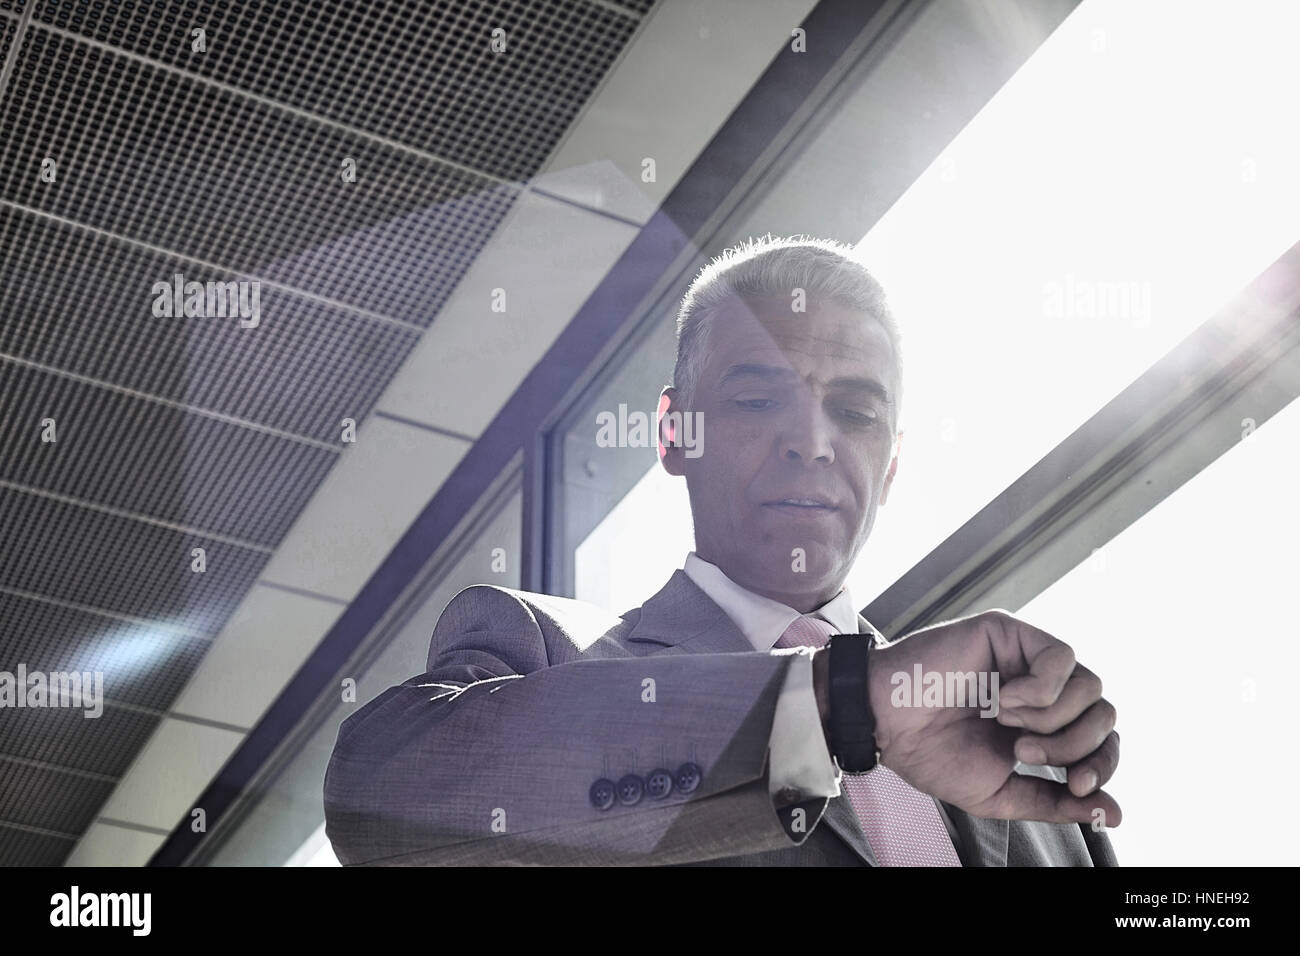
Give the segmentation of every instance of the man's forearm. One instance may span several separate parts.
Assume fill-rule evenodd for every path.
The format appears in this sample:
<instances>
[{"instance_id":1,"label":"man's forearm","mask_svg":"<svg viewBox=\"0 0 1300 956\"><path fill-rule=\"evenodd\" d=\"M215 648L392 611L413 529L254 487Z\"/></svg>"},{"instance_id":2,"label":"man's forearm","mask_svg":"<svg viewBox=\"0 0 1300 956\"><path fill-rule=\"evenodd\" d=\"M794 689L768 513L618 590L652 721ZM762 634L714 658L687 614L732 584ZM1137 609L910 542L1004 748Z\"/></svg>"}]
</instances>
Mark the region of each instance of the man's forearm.
<instances>
[{"instance_id":1,"label":"man's forearm","mask_svg":"<svg viewBox=\"0 0 1300 956\"><path fill-rule=\"evenodd\" d=\"M375 698L342 724L323 783L328 835L344 864L675 864L787 849L805 841L828 799L822 795L805 829L793 831L790 819L775 812L767 767L775 713L791 658L756 652L572 660L523 673L470 681L452 651L440 669L413 678ZM589 789L597 777L641 776L659 764L671 770L688 759L702 771L698 789L595 807ZM657 700L643 698L645 680L653 680Z\"/></svg>"}]
</instances>

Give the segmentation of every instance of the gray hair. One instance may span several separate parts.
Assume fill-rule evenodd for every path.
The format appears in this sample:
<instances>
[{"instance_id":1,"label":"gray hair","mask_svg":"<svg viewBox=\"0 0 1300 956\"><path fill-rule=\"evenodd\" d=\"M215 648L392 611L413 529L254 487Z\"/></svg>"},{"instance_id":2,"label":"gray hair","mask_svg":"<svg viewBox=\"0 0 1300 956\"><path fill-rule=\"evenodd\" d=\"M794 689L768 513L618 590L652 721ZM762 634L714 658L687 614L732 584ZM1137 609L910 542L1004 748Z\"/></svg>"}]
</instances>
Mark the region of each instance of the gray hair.
<instances>
[{"instance_id":1,"label":"gray hair","mask_svg":"<svg viewBox=\"0 0 1300 956\"><path fill-rule=\"evenodd\" d=\"M899 394L894 397L896 423L901 412L902 372L901 335L879 283L859 261L852 246L835 241L801 236L774 238L769 235L730 247L700 270L684 296L677 317L677 354L673 380L686 408L691 409L709 353L708 330L715 315L729 302L741 298L790 297L795 289L802 289L807 299L827 299L849 309L868 313L882 324L891 343L899 379Z\"/></svg>"}]
</instances>

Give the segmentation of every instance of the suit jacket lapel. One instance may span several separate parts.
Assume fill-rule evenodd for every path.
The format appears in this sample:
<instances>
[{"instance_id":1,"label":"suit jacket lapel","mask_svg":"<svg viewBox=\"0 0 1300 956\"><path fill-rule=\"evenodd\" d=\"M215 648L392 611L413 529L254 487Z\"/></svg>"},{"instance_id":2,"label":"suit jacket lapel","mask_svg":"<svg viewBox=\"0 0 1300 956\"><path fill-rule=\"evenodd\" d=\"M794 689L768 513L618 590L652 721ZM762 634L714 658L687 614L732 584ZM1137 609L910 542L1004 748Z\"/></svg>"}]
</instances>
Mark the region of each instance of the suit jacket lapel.
<instances>
[{"instance_id":1,"label":"suit jacket lapel","mask_svg":"<svg viewBox=\"0 0 1300 956\"><path fill-rule=\"evenodd\" d=\"M648 653L715 653L753 651L753 646L726 613L679 568L661 590L643 604L639 619L625 639L627 643L641 646Z\"/></svg>"},{"instance_id":2,"label":"suit jacket lapel","mask_svg":"<svg viewBox=\"0 0 1300 956\"><path fill-rule=\"evenodd\" d=\"M1009 832L1009 821L1000 819L985 819L975 817L945 802L938 801L950 816L961 838L961 847L959 855L964 866L973 867L1007 867Z\"/></svg>"},{"instance_id":3,"label":"suit jacket lapel","mask_svg":"<svg viewBox=\"0 0 1300 956\"><path fill-rule=\"evenodd\" d=\"M873 854L846 792L842 792L840 797L830 799L823 815L823 821L867 864L873 866L877 865Z\"/></svg>"}]
</instances>

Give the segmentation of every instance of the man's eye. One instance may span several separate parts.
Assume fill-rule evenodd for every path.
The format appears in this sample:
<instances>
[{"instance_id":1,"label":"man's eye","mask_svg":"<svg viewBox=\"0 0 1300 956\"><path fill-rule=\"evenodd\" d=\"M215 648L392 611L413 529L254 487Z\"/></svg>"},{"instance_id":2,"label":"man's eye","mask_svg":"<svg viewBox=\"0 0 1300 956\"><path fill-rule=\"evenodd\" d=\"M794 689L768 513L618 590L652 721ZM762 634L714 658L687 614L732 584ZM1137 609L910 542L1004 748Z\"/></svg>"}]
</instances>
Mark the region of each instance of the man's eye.
<instances>
[{"instance_id":1,"label":"man's eye","mask_svg":"<svg viewBox=\"0 0 1300 956\"><path fill-rule=\"evenodd\" d=\"M869 414L850 409L843 409L843 415L856 423L869 425L878 424L880 420L879 416L873 413Z\"/></svg>"},{"instance_id":2,"label":"man's eye","mask_svg":"<svg viewBox=\"0 0 1300 956\"><path fill-rule=\"evenodd\" d=\"M736 404L742 407L755 410L761 410L775 403L770 399L758 398L756 399L745 399L737 400Z\"/></svg>"}]
</instances>

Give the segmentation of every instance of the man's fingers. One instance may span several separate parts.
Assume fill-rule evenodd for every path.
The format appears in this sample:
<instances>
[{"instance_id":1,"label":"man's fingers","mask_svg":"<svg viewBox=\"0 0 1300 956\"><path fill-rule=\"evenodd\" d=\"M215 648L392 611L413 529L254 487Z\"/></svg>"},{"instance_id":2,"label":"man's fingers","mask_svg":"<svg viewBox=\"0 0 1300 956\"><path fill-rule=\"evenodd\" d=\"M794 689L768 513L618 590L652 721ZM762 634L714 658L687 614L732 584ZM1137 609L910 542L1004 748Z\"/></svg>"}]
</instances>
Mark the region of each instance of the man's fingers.
<instances>
[{"instance_id":1,"label":"man's fingers","mask_svg":"<svg viewBox=\"0 0 1300 956\"><path fill-rule=\"evenodd\" d=\"M1102 697L1102 683L1100 678L1081 664L1076 664L1075 668L1055 702L1049 706L1040 708L1025 706L1014 708L1005 707L1003 694L999 694L999 722L1007 726L1020 727L1028 732L1040 734L1052 734L1074 721Z\"/></svg>"},{"instance_id":2,"label":"man's fingers","mask_svg":"<svg viewBox=\"0 0 1300 956\"><path fill-rule=\"evenodd\" d=\"M1114 774L1119 761L1119 736L1117 732L1111 731L1102 745L1095 753L1073 765L1068 767L1068 781L1070 790L1078 796L1085 796L1097 788L1106 784Z\"/></svg>"},{"instance_id":3,"label":"man's fingers","mask_svg":"<svg viewBox=\"0 0 1300 956\"><path fill-rule=\"evenodd\" d=\"M1106 828L1117 827L1122 820L1122 813L1117 802L1107 792L1100 790L1082 797L1071 794L1065 785L1034 776L1013 774L993 798L996 818L1034 820L1052 823L1077 823Z\"/></svg>"},{"instance_id":4,"label":"man's fingers","mask_svg":"<svg viewBox=\"0 0 1300 956\"><path fill-rule=\"evenodd\" d=\"M1049 636L1051 642L1024 656L1030 672L999 685L999 701L1006 701L1005 706L1012 708L1024 706L1040 708L1047 707L1055 703L1076 667L1075 654L1069 646ZM1007 669L1000 668L1004 676Z\"/></svg>"},{"instance_id":5,"label":"man's fingers","mask_svg":"<svg viewBox=\"0 0 1300 956\"><path fill-rule=\"evenodd\" d=\"M981 615L1000 676L999 698L1006 701L1007 708L1023 706L1042 708L1053 705L1076 668L1073 649L1050 634L1003 611L991 611Z\"/></svg>"},{"instance_id":6,"label":"man's fingers","mask_svg":"<svg viewBox=\"0 0 1300 956\"><path fill-rule=\"evenodd\" d=\"M1102 699L1093 704L1077 719L1059 731L1049 735L1027 734L1018 739L1015 746L1016 758L1027 764L1065 766L1084 760L1102 747L1116 723L1116 710L1109 701Z\"/></svg>"}]
</instances>

